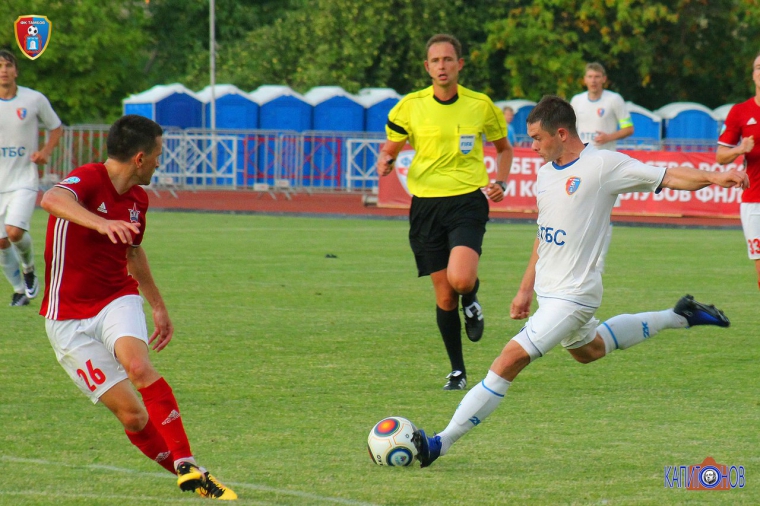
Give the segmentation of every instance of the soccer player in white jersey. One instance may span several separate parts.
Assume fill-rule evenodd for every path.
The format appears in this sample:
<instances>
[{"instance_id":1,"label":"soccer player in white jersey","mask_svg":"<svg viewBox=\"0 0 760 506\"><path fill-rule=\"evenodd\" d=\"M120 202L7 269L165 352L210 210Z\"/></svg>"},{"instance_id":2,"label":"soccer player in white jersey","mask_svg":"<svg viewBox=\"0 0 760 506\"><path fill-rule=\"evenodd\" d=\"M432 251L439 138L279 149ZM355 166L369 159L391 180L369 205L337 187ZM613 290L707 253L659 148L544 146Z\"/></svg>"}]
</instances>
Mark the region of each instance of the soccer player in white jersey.
<instances>
[{"instance_id":1,"label":"soccer player in white jersey","mask_svg":"<svg viewBox=\"0 0 760 506\"><path fill-rule=\"evenodd\" d=\"M604 89L607 78L606 71L600 63L593 62L586 65L584 81L588 91L573 96L571 102L577 118L577 130L582 143L590 143L599 149L617 150L617 141L634 134L634 126L626 104L622 96L617 93ZM612 224L608 228L602 252L599 258L599 270L603 272L606 258L612 235ZM615 207L620 205L621 200L617 199Z\"/></svg>"},{"instance_id":2,"label":"soccer player in white jersey","mask_svg":"<svg viewBox=\"0 0 760 506\"><path fill-rule=\"evenodd\" d=\"M510 315L513 319L525 319L529 314L534 290L537 295L539 307L493 362L487 376L466 394L444 431L429 438L421 428L414 433L421 467L426 467L450 449L451 445L493 412L503 399L511 383L524 368L560 343L579 362L585 364L597 360L618 349L624 350L654 336L662 330L704 325L729 326L730 322L719 309L698 302L688 295L681 298L672 309L635 314L618 315L600 325L594 315L602 300L602 280L596 264L616 196L625 192L658 191L663 188L694 191L709 185L746 188L750 180L742 171L708 172L686 167L663 168L647 165L621 153L598 149L581 141L576 130L576 119L571 105L559 97L545 96L527 117L528 133L533 140L532 149L548 162L539 169L536 185L538 208L538 229L532 255L517 294L511 304Z\"/></svg>"},{"instance_id":3,"label":"soccer player in white jersey","mask_svg":"<svg viewBox=\"0 0 760 506\"><path fill-rule=\"evenodd\" d=\"M14 289L10 306L23 306L29 304L29 300L37 296L39 285L35 270L32 240L28 231L38 192L38 165L42 166L48 161L63 132L61 122L44 95L34 90L16 85L17 71L16 60L13 54L6 50L0 50L0 268ZM49 131L48 139L42 149L38 149L40 124Z\"/></svg>"}]
</instances>

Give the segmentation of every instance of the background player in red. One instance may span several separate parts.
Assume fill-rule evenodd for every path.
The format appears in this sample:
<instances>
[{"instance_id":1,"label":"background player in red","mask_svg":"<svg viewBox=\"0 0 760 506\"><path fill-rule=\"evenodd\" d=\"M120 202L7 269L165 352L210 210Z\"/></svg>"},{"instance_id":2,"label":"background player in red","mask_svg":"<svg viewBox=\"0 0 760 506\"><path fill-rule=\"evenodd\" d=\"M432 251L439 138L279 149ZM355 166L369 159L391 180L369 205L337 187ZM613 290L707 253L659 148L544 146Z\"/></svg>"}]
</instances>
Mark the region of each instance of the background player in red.
<instances>
[{"instance_id":1,"label":"background player in red","mask_svg":"<svg viewBox=\"0 0 760 506\"><path fill-rule=\"evenodd\" d=\"M747 242L749 259L754 260L758 281L758 285L760 289L760 144L755 143L755 138L760 136L760 52L753 61L753 79L755 86L755 96L744 102L734 105L729 112L718 140L718 147L716 155L716 161L721 164L727 164L733 162L739 155L744 155L744 164L751 185L742 193L741 214L742 228Z\"/></svg>"},{"instance_id":2,"label":"background player in red","mask_svg":"<svg viewBox=\"0 0 760 506\"><path fill-rule=\"evenodd\" d=\"M101 402L112 411L122 424L129 440L147 456L178 476L178 487L214 499L236 499L237 495L198 465L193 457L177 403L170 386L154 368L149 357L148 346L158 352L165 348L172 338L174 329L161 295L153 279L144 250L140 245L144 235L149 198L141 185L149 185L162 151L162 128L156 123L142 116L127 115L112 124L107 140L108 159L103 163L92 163L77 168L65 179L44 194L41 205L50 215L46 239L46 289L40 313L46 318L46 330L59 362L76 384L94 403ZM151 305L155 329L149 339L140 291ZM132 384L142 396L141 402Z\"/></svg>"}]
</instances>

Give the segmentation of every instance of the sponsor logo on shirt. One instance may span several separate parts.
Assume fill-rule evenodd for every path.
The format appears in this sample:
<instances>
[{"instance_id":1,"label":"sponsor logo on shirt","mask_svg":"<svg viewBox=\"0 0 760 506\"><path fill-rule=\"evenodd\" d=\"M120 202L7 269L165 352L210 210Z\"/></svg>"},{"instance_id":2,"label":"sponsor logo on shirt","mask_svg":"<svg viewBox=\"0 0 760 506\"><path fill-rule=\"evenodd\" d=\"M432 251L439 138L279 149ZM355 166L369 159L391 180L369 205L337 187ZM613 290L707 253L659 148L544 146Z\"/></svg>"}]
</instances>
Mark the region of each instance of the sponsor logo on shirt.
<instances>
[{"instance_id":1,"label":"sponsor logo on shirt","mask_svg":"<svg viewBox=\"0 0 760 506\"><path fill-rule=\"evenodd\" d=\"M27 114L27 109L22 107L21 108L17 108L16 112L18 117L20 120L24 120L26 118Z\"/></svg>"},{"instance_id":2,"label":"sponsor logo on shirt","mask_svg":"<svg viewBox=\"0 0 760 506\"><path fill-rule=\"evenodd\" d=\"M582 180L578 177L569 177L566 183L566 191L568 195L573 195L578 189Z\"/></svg>"},{"instance_id":3,"label":"sponsor logo on shirt","mask_svg":"<svg viewBox=\"0 0 760 506\"><path fill-rule=\"evenodd\" d=\"M3 157L7 157L11 158L20 157L24 156L26 152L26 148L22 146L15 147L13 146L11 147L4 147L0 148L0 152Z\"/></svg>"},{"instance_id":4,"label":"sponsor logo on shirt","mask_svg":"<svg viewBox=\"0 0 760 506\"><path fill-rule=\"evenodd\" d=\"M73 176L74 177L69 177L63 180L62 180L60 184L75 184L79 182L80 182L80 178Z\"/></svg>"},{"instance_id":5,"label":"sponsor logo on shirt","mask_svg":"<svg viewBox=\"0 0 760 506\"><path fill-rule=\"evenodd\" d=\"M97 209L98 212L102 213L107 214L107 210L104 202L101 202L100 206Z\"/></svg>"},{"instance_id":6,"label":"sponsor logo on shirt","mask_svg":"<svg viewBox=\"0 0 760 506\"><path fill-rule=\"evenodd\" d=\"M753 125L757 124L757 122L755 118L753 117L747 121L747 125Z\"/></svg>"}]
</instances>

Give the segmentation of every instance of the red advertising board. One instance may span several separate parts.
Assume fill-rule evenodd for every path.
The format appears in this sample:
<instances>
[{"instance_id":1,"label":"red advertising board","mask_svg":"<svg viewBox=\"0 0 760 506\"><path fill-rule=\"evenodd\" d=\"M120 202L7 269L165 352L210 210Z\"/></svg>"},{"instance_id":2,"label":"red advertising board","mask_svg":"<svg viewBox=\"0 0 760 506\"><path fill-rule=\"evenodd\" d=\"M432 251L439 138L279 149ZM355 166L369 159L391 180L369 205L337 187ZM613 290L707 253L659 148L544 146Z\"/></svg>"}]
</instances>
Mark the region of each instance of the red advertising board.
<instances>
[{"instance_id":1,"label":"red advertising board","mask_svg":"<svg viewBox=\"0 0 760 506\"><path fill-rule=\"evenodd\" d=\"M713 185L695 192L665 189L658 194L650 193L630 193L621 195L621 206L614 209L612 214L625 215L675 216L738 217L742 190L733 188L725 189ZM545 163L535 152L527 148L515 148L513 163L508 181L505 199L498 203L489 202L493 211L521 212L537 212L534 189L537 171ZM379 180L378 207L409 208L412 198L406 188L406 175L415 152L409 146L397 156L394 172ZM735 163L723 166L716 163L714 153L699 153L648 151L623 151L629 155L651 165L670 167L684 165L707 171L726 170L742 167L739 158ZM491 145L484 148L486 167L490 177L494 181L496 167L496 151Z\"/></svg>"}]
</instances>

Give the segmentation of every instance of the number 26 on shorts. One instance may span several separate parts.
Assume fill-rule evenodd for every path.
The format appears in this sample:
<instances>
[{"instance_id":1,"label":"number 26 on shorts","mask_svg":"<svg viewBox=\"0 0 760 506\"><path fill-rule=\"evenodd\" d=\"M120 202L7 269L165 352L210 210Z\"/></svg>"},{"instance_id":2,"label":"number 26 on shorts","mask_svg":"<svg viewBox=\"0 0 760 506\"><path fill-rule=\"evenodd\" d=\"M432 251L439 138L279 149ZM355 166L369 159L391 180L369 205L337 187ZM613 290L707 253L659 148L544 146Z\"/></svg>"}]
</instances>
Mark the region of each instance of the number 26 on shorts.
<instances>
[{"instance_id":1,"label":"number 26 on shorts","mask_svg":"<svg viewBox=\"0 0 760 506\"><path fill-rule=\"evenodd\" d=\"M86 363L87 373L81 369L77 369L77 375L81 377L85 382L90 391L95 391L98 385L103 384L106 380L106 375L102 370L94 367L90 359Z\"/></svg>"}]
</instances>

